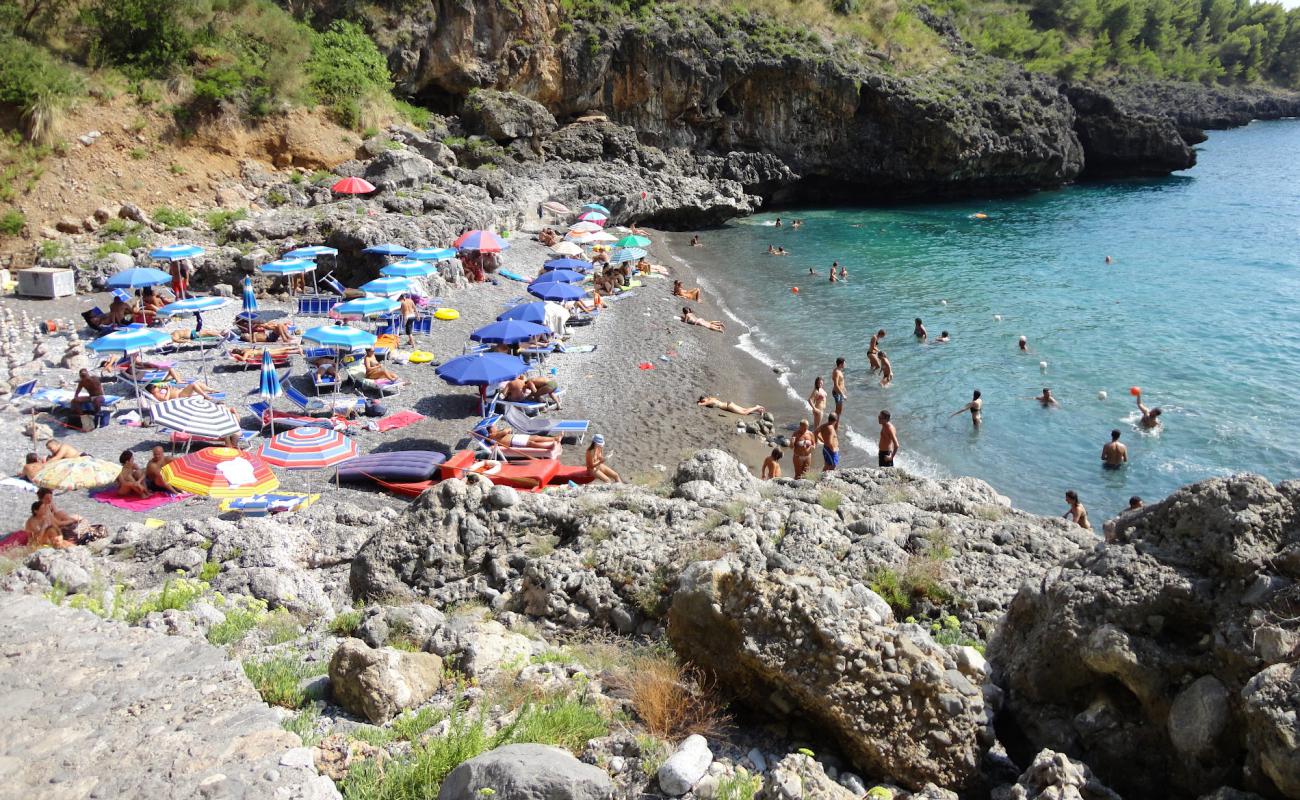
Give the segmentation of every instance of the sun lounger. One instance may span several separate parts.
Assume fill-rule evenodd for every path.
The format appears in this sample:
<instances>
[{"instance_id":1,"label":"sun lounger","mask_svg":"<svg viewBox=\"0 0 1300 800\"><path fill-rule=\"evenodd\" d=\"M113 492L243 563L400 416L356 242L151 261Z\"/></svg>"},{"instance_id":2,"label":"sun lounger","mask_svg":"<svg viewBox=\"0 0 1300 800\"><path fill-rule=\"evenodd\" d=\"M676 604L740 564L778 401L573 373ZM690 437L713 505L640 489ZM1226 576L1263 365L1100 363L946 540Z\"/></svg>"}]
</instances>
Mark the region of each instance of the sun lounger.
<instances>
[{"instance_id":1,"label":"sun lounger","mask_svg":"<svg viewBox=\"0 0 1300 800\"><path fill-rule=\"evenodd\" d=\"M194 443L213 445L226 445L226 440L222 438L209 437L173 431L170 435L170 445L175 449L184 446L187 450ZM243 444L258 436L259 432L245 429L241 429L238 438L238 442Z\"/></svg>"},{"instance_id":2,"label":"sun lounger","mask_svg":"<svg viewBox=\"0 0 1300 800\"><path fill-rule=\"evenodd\" d=\"M340 463L336 469L340 481L358 481L369 480L391 484L404 484L408 485L431 482L437 478L440 467L447 458L441 453L428 450L376 452L359 456Z\"/></svg>"},{"instance_id":3,"label":"sun lounger","mask_svg":"<svg viewBox=\"0 0 1300 800\"><path fill-rule=\"evenodd\" d=\"M565 438L572 438L581 443L589 430L590 422L586 420L554 420L537 417L531 417L514 408L507 408L502 415L503 422L518 433L533 435L561 436Z\"/></svg>"},{"instance_id":4,"label":"sun lounger","mask_svg":"<svg viewBox=\"0 0 1300 800\"><path fill-rule=\"evenodd\" d=\"M495 484L509 486L527 491L538 492L554 479L561 466L557 459L542 458L516 462L508 462L501 459L478 460L473 450L462 450L453 454L440 468L442 479L463 478L470 473L480 474Z\"/></svg>"},{"instance_id":5,"label":"sun lounger","mask_svg":"<svg viewBox=\"0 0 1300 800\"><path fill-rule=\"evenodd\" d=\"M249 409L258 420L263 428L270 426L272 431L303 427L320 427L342 431L347 429L347 421L340 417L315 417L295 414L285 411L274 411L268 402L256 402L249 405Z\"/></svg>"},{"instance_id":6,"label":"sun lounger","mask_svg":"<svg viewBox=\"0 0 1300 800\"><path fill-rule=\"evenodd\" d=\"M288 492L277 492L253 495L249 497L228 498L219 505L220 511L234 513L247 517L262 517L271 514L295 511L305 509L319 499L319 494L312 494Z\"/></svg>"},{"instance_id":7,"label":"sun lounger","mask_svg":"<svg viewBox=\"0 0 1300 800\"><path fill-rule=\"evenodd\" d=\"M502 446L487 438L485 434L473 430L470 435L469 443L474 452L486 458L513 461L520 461L534 459L559 459L562 453L562 447L558 442L548 447L524 447Z\"/></svg>"},{"instance_id":8,"label":"sun lounger","mask_svg":"<svg viewBox=\"0 0 1300 800\"><path fill-rule=\"evenodd\" d=\"M297 300L298 305L297 314L303 316L327 316L334 306L343 300L340 295L301 295Z\"/></svg>"},{"instance_id":9,"label":"sun lounger","mask_svg":"<svg viewBox=\"0 0 1300 800\"><path fill-rule=\"evenodd\" d=\"M285 381L282 385L283 396L295 405L302 411L311 414L338 414L345 415L365 409L365 398L351 396L333 397L314 397L310 398Z\"/></svg>"},{"instance_id":10,"label":"sun lounger","mask_svg":"<svg viewBox=\"0 0 1300 800\"><path fill-rule=\"evenodd\" d=\"M369 391L385 396L391 396L396 394L404 384L394 381L370 379L366 377L364 363L358 360L346 365L345 372L348 379L365 391Z\"/></svg>"}]
</instances>

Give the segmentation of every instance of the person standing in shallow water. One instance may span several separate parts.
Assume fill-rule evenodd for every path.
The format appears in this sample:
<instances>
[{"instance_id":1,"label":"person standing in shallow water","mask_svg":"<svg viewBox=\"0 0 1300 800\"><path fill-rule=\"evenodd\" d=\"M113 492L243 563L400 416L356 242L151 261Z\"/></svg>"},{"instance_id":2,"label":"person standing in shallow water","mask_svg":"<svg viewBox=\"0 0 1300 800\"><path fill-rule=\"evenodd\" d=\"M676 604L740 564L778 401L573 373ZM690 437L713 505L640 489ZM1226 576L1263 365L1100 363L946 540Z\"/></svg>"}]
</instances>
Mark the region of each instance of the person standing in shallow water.
<instances>
[{"instance_id":1,"label":"person standing in shallow water","mask_svg":"<svg viewBox=\"0 0 1300 800\"><path fill-rule=\"evenodd\" d=\"M982 403L981 392L978 390L974 390L972 400L949 416L954 417L968 411L970 412L973 425L977 430L980 426L982 421Z\"/></svg>"},{"instance_id":2,"label":"person standing in shallow water","mask_svg":"<svg viewBox=\"0 0 1300 800\"><path fill-rule=\"evenodd\" d=\"M878 467L893 467L895 457L900 448L899 441L896 428L892 422L891 413L887 410L882 410L877 417L881 428L878 444Z\"/></svg>"},{"instance_id":3,"label":"person standing in shallow water","mask_svg":"<svg viewBox=\"0 0 1300 800\"><path fill-rule=\"evenodd\" d=\"M886 335L885 329L880 329L870 338L868 352L868 359L871 373L877 372L880 368L880 364L878 356L880 342Z\"/></svg>"},{"instance_id":4,"label":"person standing in shallow water","mask_svg":"<svg viewBox=\"0 0 1300 800\"><path fill-rule=\"evenodd\" d=\"M914 323L914 334L918 340L924 342L928 337L928 332L924 326L921 318L915 318Z\"/></svg>"},{"instance_id":5,"label":"person standing in shallow water","mask_svg":"<svg viewBox=\"0 0 1300 800\"><path fill-rule=\"evenodd\" d=\"M845 386L845 359L842 357L836 359L835 367L832 372L832 398L835 404L835 414L837 417L842 416L844 403L847 396Z\"/></svg>"},{"instance_id":6,"label":"person standing in shallow water","mask_svg":"<svg viewBox=\"0 0 1300 800\"><path fill-rule=\"evenodd\" d=\"M1070 520L1083 529L1091 530L1091 526L1089 522L1086 509L1080 500L1078 494L1073 490L1068 490L1065 494L1065 498L1069 506L1067 510L1062 516Z\"/></svg>"},{"instance_id":7,"label":"person standing in shallow water","mask_svg":"<svg viewBox=\"0 0 1300 800\"><path fill-rule=\"evenodd\" d=\"M822 443L822 452L824 463L823 473L834 471L839 465L840 455L838 444L838 416L832 413L827 420L818 430L818 437Z\"/></svg>"},{"instance_id":8,"label":"person standing in shallow water","mask_svg":"<svg viewBox=\"0 0 1300 800\"><path fill-rule=\"evenodd\" d=\"M807 399L808 404L813 413L812 427L814 431L820 427L822 417L824 413L826 404L827 396L824 386L824 382L823 377L819 376L815 378L813 390Z\"/></svg>"},{"instance_id":9,"label":"person standing in shallow water","mask_svg":"<svg viewBox=\"0 0 1300 800\"><path fill-rule=\"evenodd\" d=\"M1114 429L1111 433L1109 442L1104 445L1101 452L1101 461L1106 469L1118 469L1127 462L1127 447L1119 441L1121 437L1121 431Z\"/></svg>"}]
</instances>

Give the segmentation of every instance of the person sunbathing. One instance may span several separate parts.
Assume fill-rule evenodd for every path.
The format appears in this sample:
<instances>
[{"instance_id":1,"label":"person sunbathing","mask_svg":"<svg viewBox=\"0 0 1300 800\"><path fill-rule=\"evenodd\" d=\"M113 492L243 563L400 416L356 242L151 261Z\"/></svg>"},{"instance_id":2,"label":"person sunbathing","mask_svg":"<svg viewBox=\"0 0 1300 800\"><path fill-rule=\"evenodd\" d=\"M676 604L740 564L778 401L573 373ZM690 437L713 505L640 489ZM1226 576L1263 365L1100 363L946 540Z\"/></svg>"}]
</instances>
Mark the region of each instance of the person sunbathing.
<instances>
[{"instance_id":1,"label":"person sunbathing","mask_svg":"<svg viewBox=\"0 0 1300 800\"><path fill-rule=\"evenodd\" d=\"M510 427L493 424L488 426L485 435L492 442L503 447L521 447L544 448L549 449L560 442L560 436L552 436L521 434L515 434Z\"/></svg>"},{"instance_id":2,"label":"person sunbathing","mask_svg":"<svg viewBox=\"0 0 1300 800\"><path fill-rule=\"evenodd\" d=\"M690 289L685 289L680 280L674 280L672 292L674 296L680 297L691 301L698 302L701 300L701 288L697 287Z\"/></svg>"},{"instance_id":3,"label":"person sunbathing","mask_svg":"<svg viewBox=\"0 0 1300 800\"><path fill-rule=\"evenodd\" d=\"M110 304L110 307L106 317L101 317L101 325L105 324L113 326L122 326L128 323L132 314L132 308L127 302L116 297Z\"/></svg>"},{"instance_id":4,"label":"person sunbathing","mask_svg":"<svg viewBox=\"0 0 1300 800\"><path fill-rule=\"evenodd\" d=\"M52 463L60 460L80 457L84 455L81 451L65 442L62 442L55 439L51 439L45 443L50 454L46 459L46 463Z\"/></svg>"},{"instance_id":5,"label":"person sunbathing","mask_svg":"<svg viewBox=\"0 0 1300 800\"><path fill-rule=\"evenodd\" d=\"M48 514L55 524L65 536L75 536L76 529L85 521L83 517L61 511L54 505L54 494L52 490L47 488L40 488L37 493L37 498L42 508L43 513Z\"/></svg>"},{"instance_id":6,"label":"person sunbathing","mask_svg":"<svg viewBox=\"0 0 1300 800\"><path fill-rule=\"evenodd\" d=\"M591 305L581 299L574 301L573 306L578 311L589 314L594 313L605 307L605 303L600 290L593 290L592 295L593 295Z\"/></svg>"},{"instance_id":7,"label":"person sunbathing","mask_svg":"<svg viewBox=\"0 0 1300 800\"><path fill-rule=\"evenodd\" d=\"M234 347L230 349L231 355L240 361L247 363L260 362L263 350L269 351L272 357L273 362L287 359L291 356L301 352L301 348L295 345L272 348Z\"/></svg>"},{"instance_id":8,"label":"person sunbathing","mask_svg":"<svg viewBox=\"0 0 1300 800\"><path fill-rule=\"evenodd\" d=\"M133 495L140 498L148 498L151 493L143 482L143 472L134 464L132 451L127 450L120 453L119 462L122 466L116 480L117 493L121 498Z\"/></svg>"},{"instance_id":9,"label":"person sunbathing","mask_svg":"<svg viewBox=\"0 0 1300 800\"><path fill-rule=\"evenodd\" d=\"M42 503L38 501L31 504L30 510L31 515L24 525L24 529L28 534L28 545L34 548L49 547L60 549L72 547L72 543L65 540L59 528L54 522L50 515L42 509Z\"/></svg>"},{"instance_id":10,"label":"person sunbathing","mask_svg":"<svg viewBox=\"0 0 1300 800\"><path fill-rule=\"evenodd\" d=\"M166 455L163 446L153 446L151 453L151 457L145 468L144 479L147 488L153 491L175 492L175 490L168 482L162 473L162 468L171 463L174 459Z\"/></svg>"},{"instance_id":11,"label":"person sunbathing","mask_svg":"<svg viewBox=\"0 0 1300 800\"><path fill-rule=\"evenodd\" d=\"M170 385L159 381L151 383L147 388L147 392L154 400L165 401L198 395L210 401L213 399L211 395L215 390L203 382L197 381L181 386Z\"/></svg>"},{"instance_id":12,"label":"person sunbathing","mask_svg":"<svg viewBox=\"0 0 1300 800\"><path fill-rule=\"evenodd\" d=\"M327 380L332 381L337 379L337 367L335 361L329 358L322 358L316 362L315 381L319 383Z\"/></svg>"},{"instance_id":13,"label":"person sunbathing","mask_svg":"<svg viewBox=\"0 0 1300 800\"><path fill-rule=\"evenodd\" d=\"M725 331L725 326L722 322L705 320L697 315L687 307L683 307L680 319L685 323L703 327L709 330L717 332L721 332Z\"/></svg>"},{"instance_id":14,"label":"person sunbathing","mask_svg":"<svg viewBox=\"0 0 1300 800\"><path fill-rule=\"evenodd\" d=\"M392 372L382 365L375 354L373 348L366 348L363 364L365 369L365 377L370 380L384 380L395 381L399 380L397 375Z\"/></svg>"},{"instance_id":15,"label":"person sunbathing","mask_svg":"<svg viewBox=\"0 0 1300 800\"><path fill-rule=\"evenodd\" d=\"M30 482L34 482L36 474L40 472L46 465L46 461L40 459L36 453L28 453L25 457L25 462L18 475Z\"/></svg>"},{"instance_id":16,"label":"person sunbathing","mask_svg":"<svg viewBox=\"0 0 1300 800\"><path fill-rule=\"evenodd\" d=\"M605 441L603 435L597 434L593 436L585 455L585 459L588 475L594 480L606 483L622 483L621 478L618 473L609 466L606 460L604 445Z\"/></svg>"},{"instance_id":17,"label":"person sunbathing","mask_svg":"<svg viewBox=\"0 0 1300 800\"><path fill-rule=\"evenodd\" d=\"M161 371L165 371L162 380L180 382L184 380L180 374L169 364L164 364L145 361L137 357L132 357L128 367L129 376L137 380L149 377L146 373Z\"/></svg>"},{"instance_id":18,"label":"person sunbathing","mask_svg":"<svg viewBox=\"0 0 1300 800\"><path fill-rule=\"evenodd\" d=\"M273 343L280 342L291 343L295 341L292 336L287 323L280 321L254 323L250 332L246 327L240 330L240 339L254 343Z\"/></svg>"},{"instance_id":19,"label":"person sunbathing","mask_svg":"<svg viewBox=\"0 0 1300 800\"><path fill-rule=\"evenodd\" d=\"M224 337L222 331L208 330L193 331L186 329L184 330L174 330L169 333L173 343L185 343L194 341L199 338L210 338L219 339Z\"/></svg>"},{"instance_id":20,"label":"person sunbathing","mask_svg":"<svg viewBox=\"0 0 1300 800\"><path fill-rule=\"evenodd\" d=\"M717 409L744 416L761 414L765 412L765 408L760 405L756 405L749 407L745 407L733 402L723 401L717 398L709 396L701 396L697 401L697 405Z\"/></svg>"}]
</instances>

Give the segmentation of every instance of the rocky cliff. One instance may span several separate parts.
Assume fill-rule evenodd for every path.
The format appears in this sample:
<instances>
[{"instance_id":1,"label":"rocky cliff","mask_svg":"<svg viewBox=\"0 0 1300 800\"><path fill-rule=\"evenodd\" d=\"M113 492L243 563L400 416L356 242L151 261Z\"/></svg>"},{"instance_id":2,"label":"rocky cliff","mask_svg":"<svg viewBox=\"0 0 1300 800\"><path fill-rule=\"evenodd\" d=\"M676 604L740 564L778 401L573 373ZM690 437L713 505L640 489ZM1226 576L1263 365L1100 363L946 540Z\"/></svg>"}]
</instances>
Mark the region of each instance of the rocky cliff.
<instances>
[{"instance_id":1,"label":"rocky cliff","mask_svg":"<svg viewBox=\"0 0 1300 800\"><path fill-rule=\"evenodd\" d=\"M1089 163L1097 163L1096 174L1154 174L1192 166L1195 157L1168 120L1092 104L1078 111L1054 80L1029 74L1012 63L974 53L943 21L933 20L946 52L927 67L901 71L880 53L850 53L802 32L769 29L758 17L677 8L667 17L576 19L556 5L532 0L475 3L435 0L391 10L373 27L401 90L446 112L460 112L478 89L504 90L533 99L562 121L597 110L634 129L644 143L699 153L759 153L778 159L790 172L779 180L745 185L746 190L780 201L807 198L873 201L1028 190L1056 186L1089 174ZM327 15L334 4L321 0L319 9Z\"/></svg>"}]
</instances>

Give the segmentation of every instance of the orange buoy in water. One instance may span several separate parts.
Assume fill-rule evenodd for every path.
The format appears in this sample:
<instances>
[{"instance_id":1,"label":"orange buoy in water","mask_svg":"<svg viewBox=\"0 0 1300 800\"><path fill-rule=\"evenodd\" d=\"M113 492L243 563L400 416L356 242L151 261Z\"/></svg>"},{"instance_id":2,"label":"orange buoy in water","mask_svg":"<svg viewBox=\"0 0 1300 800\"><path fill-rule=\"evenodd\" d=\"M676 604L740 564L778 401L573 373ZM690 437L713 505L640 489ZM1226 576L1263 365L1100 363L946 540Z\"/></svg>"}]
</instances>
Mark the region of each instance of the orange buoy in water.
<instances>
[{"instance_id":1,"label":"orange buoy in water","mask_svg":"<svg viewBox=\"0 0 1300 800\"><path fill-rule=\"evenodd\" d=\"M1141 389L1136 386L1132 386L1129 391L1131 395L1136 397L1141 395Z\"/></svg>"},{"instance_id":2,"label":"orange buoy in water","mask_svg":"<svg viewBox=\"0 0 1300 800\"><path fill-rule=\"evenodd\" d=\"M974 219L988 219L987 214L982 212L978 212L972 215Z\"/></svg>"},{"instance_id":3,"label":"orange buoy in water","mask_svg":"<svg viewBox=\"0 0 1300 800\"><path fill-rule=\"evenodd\" d=\"M792 295L793 294L798 294L799 292L799 287L796 286L791 288Z\"/></svg>"}]
</instances>

